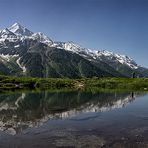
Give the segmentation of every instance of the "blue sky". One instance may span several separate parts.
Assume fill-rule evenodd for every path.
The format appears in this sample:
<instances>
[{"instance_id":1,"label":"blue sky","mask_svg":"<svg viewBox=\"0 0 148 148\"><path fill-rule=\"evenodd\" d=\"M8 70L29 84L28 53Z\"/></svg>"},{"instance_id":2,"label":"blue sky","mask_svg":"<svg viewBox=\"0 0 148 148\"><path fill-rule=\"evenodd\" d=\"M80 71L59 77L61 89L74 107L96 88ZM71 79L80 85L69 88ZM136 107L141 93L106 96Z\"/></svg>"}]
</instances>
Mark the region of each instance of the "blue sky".
<instances>
[{"instance_id":1,"label":"blue sky","mask_svg":"<svg viewBox=\"0 0 148 148\"><path fill-rule=\"evenodd\" d=\"M35 32L42 32L49 36L52 39L56 41L73 41L85 47L96 49L105 49L122 54L125 54L130 56L137 61L138 64L148 67L148 60L147 62L148 54L148 0L0 0L0 28L5 28L16 22L18 22L31 30Z\"/></svg>"}]
</instances>

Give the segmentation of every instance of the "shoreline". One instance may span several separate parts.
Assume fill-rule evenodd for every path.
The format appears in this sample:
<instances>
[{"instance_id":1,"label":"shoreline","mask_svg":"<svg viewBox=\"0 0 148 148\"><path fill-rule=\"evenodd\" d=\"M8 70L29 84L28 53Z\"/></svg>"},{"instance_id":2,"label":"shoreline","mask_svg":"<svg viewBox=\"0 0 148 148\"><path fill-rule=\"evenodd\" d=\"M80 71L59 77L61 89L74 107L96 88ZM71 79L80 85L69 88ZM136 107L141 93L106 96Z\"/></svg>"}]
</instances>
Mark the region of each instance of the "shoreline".
<instances>
[{"instance_id":1,"label":"shoreline","mask_svg":"<svg viewBox=\"0 0 148 148\"><path fill-rule=\"evenodd\" d=\"M93 90L108 89L112 90L113 89L121 90L148 91L148 78L113 78L109 77L99 78L83 78L79 79L59 78L40 78L22 77L18 78L16 77L4 76L0 76L0 91L5 91L24 90L58 90L63 89L82 90L88 89Z\"/></svg>"}]
</instances>

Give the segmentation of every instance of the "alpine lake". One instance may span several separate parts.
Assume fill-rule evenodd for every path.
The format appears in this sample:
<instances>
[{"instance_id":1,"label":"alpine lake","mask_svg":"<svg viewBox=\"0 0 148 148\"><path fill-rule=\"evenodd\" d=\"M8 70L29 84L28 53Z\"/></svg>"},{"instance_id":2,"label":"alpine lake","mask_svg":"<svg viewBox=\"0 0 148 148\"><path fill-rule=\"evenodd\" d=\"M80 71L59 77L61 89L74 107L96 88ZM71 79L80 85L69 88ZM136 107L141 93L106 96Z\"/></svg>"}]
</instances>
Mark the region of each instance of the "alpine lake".
<instances>
[{"instance_id":1,"label":"alpine lake","mask_svg":"<svg viewBox=\"0 0 148 148\"><path fill-rule=\"evenodd\" d=\"M148 147L148 93L144 92L136 92L96 91L70 91L62 90L60 91L21 91L5 93L0 93L0 148L74 148L143 148Z\"/></svg>"}]
</instances>

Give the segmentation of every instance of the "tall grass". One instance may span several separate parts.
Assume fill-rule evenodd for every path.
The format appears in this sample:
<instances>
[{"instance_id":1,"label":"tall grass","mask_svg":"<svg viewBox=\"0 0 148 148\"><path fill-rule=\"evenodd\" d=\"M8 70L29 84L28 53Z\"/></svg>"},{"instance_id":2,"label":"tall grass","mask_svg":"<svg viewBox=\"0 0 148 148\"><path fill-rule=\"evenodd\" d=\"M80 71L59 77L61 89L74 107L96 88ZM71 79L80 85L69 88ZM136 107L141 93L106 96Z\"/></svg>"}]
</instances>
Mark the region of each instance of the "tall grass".
<instances>
[{"instance_id":1,"label":"tall grass","mask_svg":"<svg viewBox=\"0 0 148 148\"><path fill-rule=\"evenodd\" d=\"M40 78L22 77L18 78L16 77L0 76L0 90L5 90L24 89L59 89L63 88L78 89L84 89L89 88L89 89L93 88L104 89L121 89L140 90L148 90L148 78L86 78L80 79L56 78Z\"/></svg>"}]
</instances>

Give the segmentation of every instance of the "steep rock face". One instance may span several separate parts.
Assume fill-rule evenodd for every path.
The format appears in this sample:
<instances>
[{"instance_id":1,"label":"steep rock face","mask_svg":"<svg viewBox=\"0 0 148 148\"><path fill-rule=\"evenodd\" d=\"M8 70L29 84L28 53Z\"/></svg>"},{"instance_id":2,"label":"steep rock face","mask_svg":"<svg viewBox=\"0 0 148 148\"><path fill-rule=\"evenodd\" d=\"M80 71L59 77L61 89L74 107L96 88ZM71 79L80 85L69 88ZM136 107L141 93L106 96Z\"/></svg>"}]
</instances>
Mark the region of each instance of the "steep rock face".
<instances>
[{"instance_id":1,"label":"steep rock face","mask_svg":"<svg viewBox=\"0 0 148 148\"><path fill-rule=\"evenodd\" d=\"M138 69L138 66L135 61L131 58L127 56L123 55L116 54L108 51L104 51L104 50L102 51L98 51L98 56L101 61L103 61L109 65L117 71L121 73L123 75L129 77L131 77L133 72L136 71L137 67ZM137 75L142 76L142 74L141 73L137 71Z\"/></svg>"},{"instance_id":2,"label":"steep rock face","mask_svg":"<svg viewBox=\"0 0 148 148\"><path fill-rule=\"evenodd\" d=\"M90 61L96 63L96 65L99 65L99 67L107 72L109 72L116 76L120 77L124 76L125 77L132 77L132 74L135 72L137 76L142 77L148 76L147 68L142 67L137 64L133 59L127 56L118 54L105 50L94 50L86 48L84 48L72 42L54 42L54 46L58 48L67 50L80 55L81 56Z\"/></svg>"},{"instance_id":3,"label":"steep rock face","mask_svg":"<svg viewBox=\"0 0 148 148\"><path fill-rule=\"evenodd\" d=\"M26 28L22 26L18 23L13 24L11 27L7 28L10 29L8 30L19 36L30 36L34 33L32 32Z\"/></svg>"},{"instance_id":4,"label":"steep rock face","mask_svg":"<svg viewBox=\"0 0 148 148\"><path fill-rule=\"evenodd\" d=\"M54 47L50 47L43 43L41 43L36 40L28 39L26 39L22 42L17 42L13 43L9 42L7 44L7 48L4 47L0 49L0 54L6 62L3 62L4 65L8 65L8 64L13 62L16 63L17 67L12 67L16 70L16 68L20 71L20 73L16 73L16 75L21 74L19 75L23 75L35 77L67 77L72 78L85 77L102 76L100 75L108 76L112 76L112 74L106 72L100 69L92 63L77 54L73 53L60 49ZM8 75L12 75L15 73L8 73Z\"/></svg>"},{"instance_id":5,"label":"steep rock face","mask_svg":"<svg viewBox=\"0 0 148 148\"><path fill-rule=\"evenodd\" d=\"M51 45L53 44L53 41L45 35L43 33L40 32L32 34L31 38L35 39L33 40L38 40L39 42L44 43L50 46Z\"/></svg>"},{"instance_id":6,"label":"steep rock face","mask_svg":"<svg viewBox=\"0 0 148 148\"><path fill-rule=\"evenodd\" d=\"M135 61L128 56L116 54L105 50L94 50L82 47L72 42L55 42L42 33L35 33L15 22L15 24L8 28L4 29L0 31L0 74L22 76L45 77L67 77L72 78L85 77L89 77L98 76L96 77L104 76L127 77L131 77L134 72L140 77L148 77L148 69L137 65Z\"/></svg>"}]
</instances>

